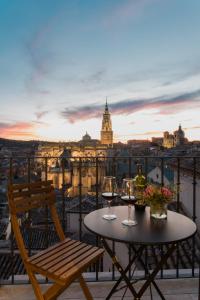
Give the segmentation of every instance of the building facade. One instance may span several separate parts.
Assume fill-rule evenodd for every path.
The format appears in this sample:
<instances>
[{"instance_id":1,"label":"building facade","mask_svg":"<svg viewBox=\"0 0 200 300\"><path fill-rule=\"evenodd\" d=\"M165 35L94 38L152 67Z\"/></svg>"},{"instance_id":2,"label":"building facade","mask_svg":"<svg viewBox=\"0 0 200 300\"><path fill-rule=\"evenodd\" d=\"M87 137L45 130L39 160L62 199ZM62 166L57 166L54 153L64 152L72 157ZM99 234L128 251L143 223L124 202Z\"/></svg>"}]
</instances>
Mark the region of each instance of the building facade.
<instances>
[{"instance_id":1,"label":"building facade","mask_svg":"<svg viewBox=\"0 0 200 300\"><path fill-rule=\"evenodd\" d=\"M185 134L181 127L181 125L180 124L178 130L174 131L174 134L171 134L167 131L164 132L163 141L163 147L167 148L171 148L183 145L187 142L187 139L185 138Z\"/></svg>"},{"instance_id":2,"label":"building facade","mask_svg":"<svg viewBox=\"0 0 200 300\"><path fill-rule=\"evenodd\" d=\"M101 141L94 139L86 132L80 141L68 143L39 145L38 149L35 154L36 157L35 162L38 170L41 174L41 178L45 180L45 170L47 167L48 175L48 179L53 180L54 186L59 189L61 188L64 181L66 186L68 186L68 194L73 197L79 195L80 189L80 183L81 185L81 190L82 194L95 194L96 185L101 183L102 179L105 175L105 165L103 162L107 156L109 146L112 146L113 142L113 134L110 114L108 110L107 100L106 102L105 109L103 116L101 135ZM95 163L95 157L98 157L98 183L96 181L96 175L97 169ZM63 168L63 159L67 162L67 166ZM80 163L79 158L81 158L81 177L80 174ZM44 157L46 157L48 162L46 166L46 161Z\"/></svg>"}]
</instances>

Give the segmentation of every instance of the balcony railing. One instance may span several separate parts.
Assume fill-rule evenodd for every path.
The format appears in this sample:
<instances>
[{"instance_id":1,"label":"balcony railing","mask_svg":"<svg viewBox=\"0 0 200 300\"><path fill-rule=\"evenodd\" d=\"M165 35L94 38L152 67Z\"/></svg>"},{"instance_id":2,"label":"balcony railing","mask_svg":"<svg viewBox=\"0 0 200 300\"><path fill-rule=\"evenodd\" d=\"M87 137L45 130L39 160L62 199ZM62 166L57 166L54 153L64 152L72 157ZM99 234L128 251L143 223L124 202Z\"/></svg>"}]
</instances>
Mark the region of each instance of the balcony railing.
<instances>
[{"instance_id":1,"label":"balcony railing","mask_svg":"<svg viewBox=\"0 0 200 300\"><path fill-rule=\"evenodd\" d=\"M187 215L200 227L200 174L199 170L200 157L156 157L146 156L124 157L96 157L85 157L0 157L0 184L1 188L0 201L0 277L1 283L16 283L25 272L8 219L9 217L6 194L6 187L8 183L29 182L40 180L52 179L56 190L58 211L65 233L74 238L100 246L100 242L98 238L89 233L84 227L83 222L84 216L91 211L100 208L105 204L101 197L101 184L103 176L108 175L116 176L119 187L123 177L135 177L138 162L143 165L143 172L148 181L158 182L162 185L173 184L177 190L176 198L169 208ZM199 277L200 237L198 231L196 236L184 242L179 243L175 255L171 257L159 274L159 278ZM57 238L53 229L48 210L33 212L21 217L21 228L29 255L56 242ZM106 255L98 266L92 266L88 272L93 272L93 280L100 280L103 273L108 279L115 280L118 274ZM145 255L145 264L149 269L153 268L156 261L166 250L165 246L157 247L146 247ZM127 259L131 259L131 249L117 243L113 242L112 247L120 257L120 253L127 251ZM137 265L139 277L143 273L141 265ZM121 204L118 198L116 205Z\"/></svg>"}]
</instances>

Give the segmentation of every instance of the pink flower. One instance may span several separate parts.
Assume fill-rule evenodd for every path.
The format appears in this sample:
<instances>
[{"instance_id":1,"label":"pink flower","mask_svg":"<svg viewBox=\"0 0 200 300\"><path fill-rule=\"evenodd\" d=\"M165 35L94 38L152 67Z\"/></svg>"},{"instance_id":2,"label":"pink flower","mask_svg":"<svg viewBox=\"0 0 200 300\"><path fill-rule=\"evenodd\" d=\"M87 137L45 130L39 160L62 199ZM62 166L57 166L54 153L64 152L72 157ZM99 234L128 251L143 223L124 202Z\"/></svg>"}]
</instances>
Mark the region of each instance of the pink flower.
<instances>
[{"instance_id":1,"label":"pink flower","mask_svg":"<svg viewBox=\"0 0 200 300\"><path fill-rule=\"evenodd\" d=\"M162 187L157 185L148 185L143 194L143 196L146 202L147 203L149 204L154 202L161 201L165 203L169 203L172 199L174 194L170 189L166 187Z\"/></svg>"},{"instance_id":2,"label":"pink flower","mask_svg":"<svg viewBox=\"0 0 200 300\"><path fill-rule=\"evenodd\" d=\"M170 198L171 198L173 194L168 188L164 187L162 187L161 190L162 193L165 197Z\"/></svg>"}]
</instances>

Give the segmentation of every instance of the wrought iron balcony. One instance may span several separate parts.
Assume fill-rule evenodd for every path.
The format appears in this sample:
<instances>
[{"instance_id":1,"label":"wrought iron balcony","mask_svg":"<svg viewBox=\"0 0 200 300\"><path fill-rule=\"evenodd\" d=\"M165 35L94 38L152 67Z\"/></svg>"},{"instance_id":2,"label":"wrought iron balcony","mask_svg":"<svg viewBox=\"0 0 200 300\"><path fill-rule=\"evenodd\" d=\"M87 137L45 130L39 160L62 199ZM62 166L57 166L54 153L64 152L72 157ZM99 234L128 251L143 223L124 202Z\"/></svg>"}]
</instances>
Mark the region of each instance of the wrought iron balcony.
<instances>
[{"instance_id":1,"label":"wrought iron balcony","mask_svg":"<svg viewBox=\"0 0 200 300\"><path fill-rule=\"evenodd\" d=\"M52 179L56 190L57 200L57 207L65 233L71 237L100 246L100 241L85 229L83 223L84 216L88 213L105 205L101 197L101 183L104 175L115 175L120 186L123 177L134 177L136 173L136 166L139 161L143 166L143 171L148 181L158 182L162 185L173 184L177 189L176 199L168 208L187 215L199 226L200 208L200 174L199 169L200 157L158 157L146 156L124 157L93 157L0 157L0 185L1 189L0 196L0 279L2 283L17 283L21 278L28 280L25 274L23 264L19 255L9 222L9 218L6 194L6 187L8 183L23 182ZM199 231L194 238L179 244L175 255L171 257L160 272L159 278L199 277L200 240ZM56 242L57 238L50 219L48 210L44 209L21 217L21 229L26 241L26 246L30 255ZM114 280L118 277L118 273L115 269L106 254L99 266L94 265L88 271L90 280ZM144 259L147 267L151 270L159 257L165 252L167 246L159 247L150 247L146 248ZM127 259L131 258L131 249L124 249L122 245L113 242L113 249L120 254L127 250ZM142 278L143 274L142 268L139 263L137 267L138 271L137 276ZM116 205L121 202L118 198Z\"/></svg>"}]
</instances>

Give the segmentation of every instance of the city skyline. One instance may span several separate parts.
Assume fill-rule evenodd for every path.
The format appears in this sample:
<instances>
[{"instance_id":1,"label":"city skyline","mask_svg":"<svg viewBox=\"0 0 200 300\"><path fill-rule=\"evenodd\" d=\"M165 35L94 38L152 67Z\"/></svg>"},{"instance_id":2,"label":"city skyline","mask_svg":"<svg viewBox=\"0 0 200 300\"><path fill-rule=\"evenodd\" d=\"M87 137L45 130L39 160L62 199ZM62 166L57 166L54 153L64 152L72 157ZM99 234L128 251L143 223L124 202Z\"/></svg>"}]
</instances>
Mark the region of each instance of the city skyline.
<instances>
[{"instance_id":1,"label":"city skyline","mask_svg":"<svg viewBox=\"0 0 200 300\"><path fill-rule=\"evenodd\" d=\"M195 0L171 0L167 1L155 0L106 0L62 1L16 0L12 1L0 0L0 41L1 45L0 70L1 110L0 137L13 139L61 141L80 140L86 131L95 139L100 139L101 122L107 96L115 142L133 139L144 139L161 136L166 130L172 133L181 125L188 140L200 140L200 123L199 119L200 103L200 38L199 34L200 22L199 16L200 2Z\"/></svg>"}]
</instances>

